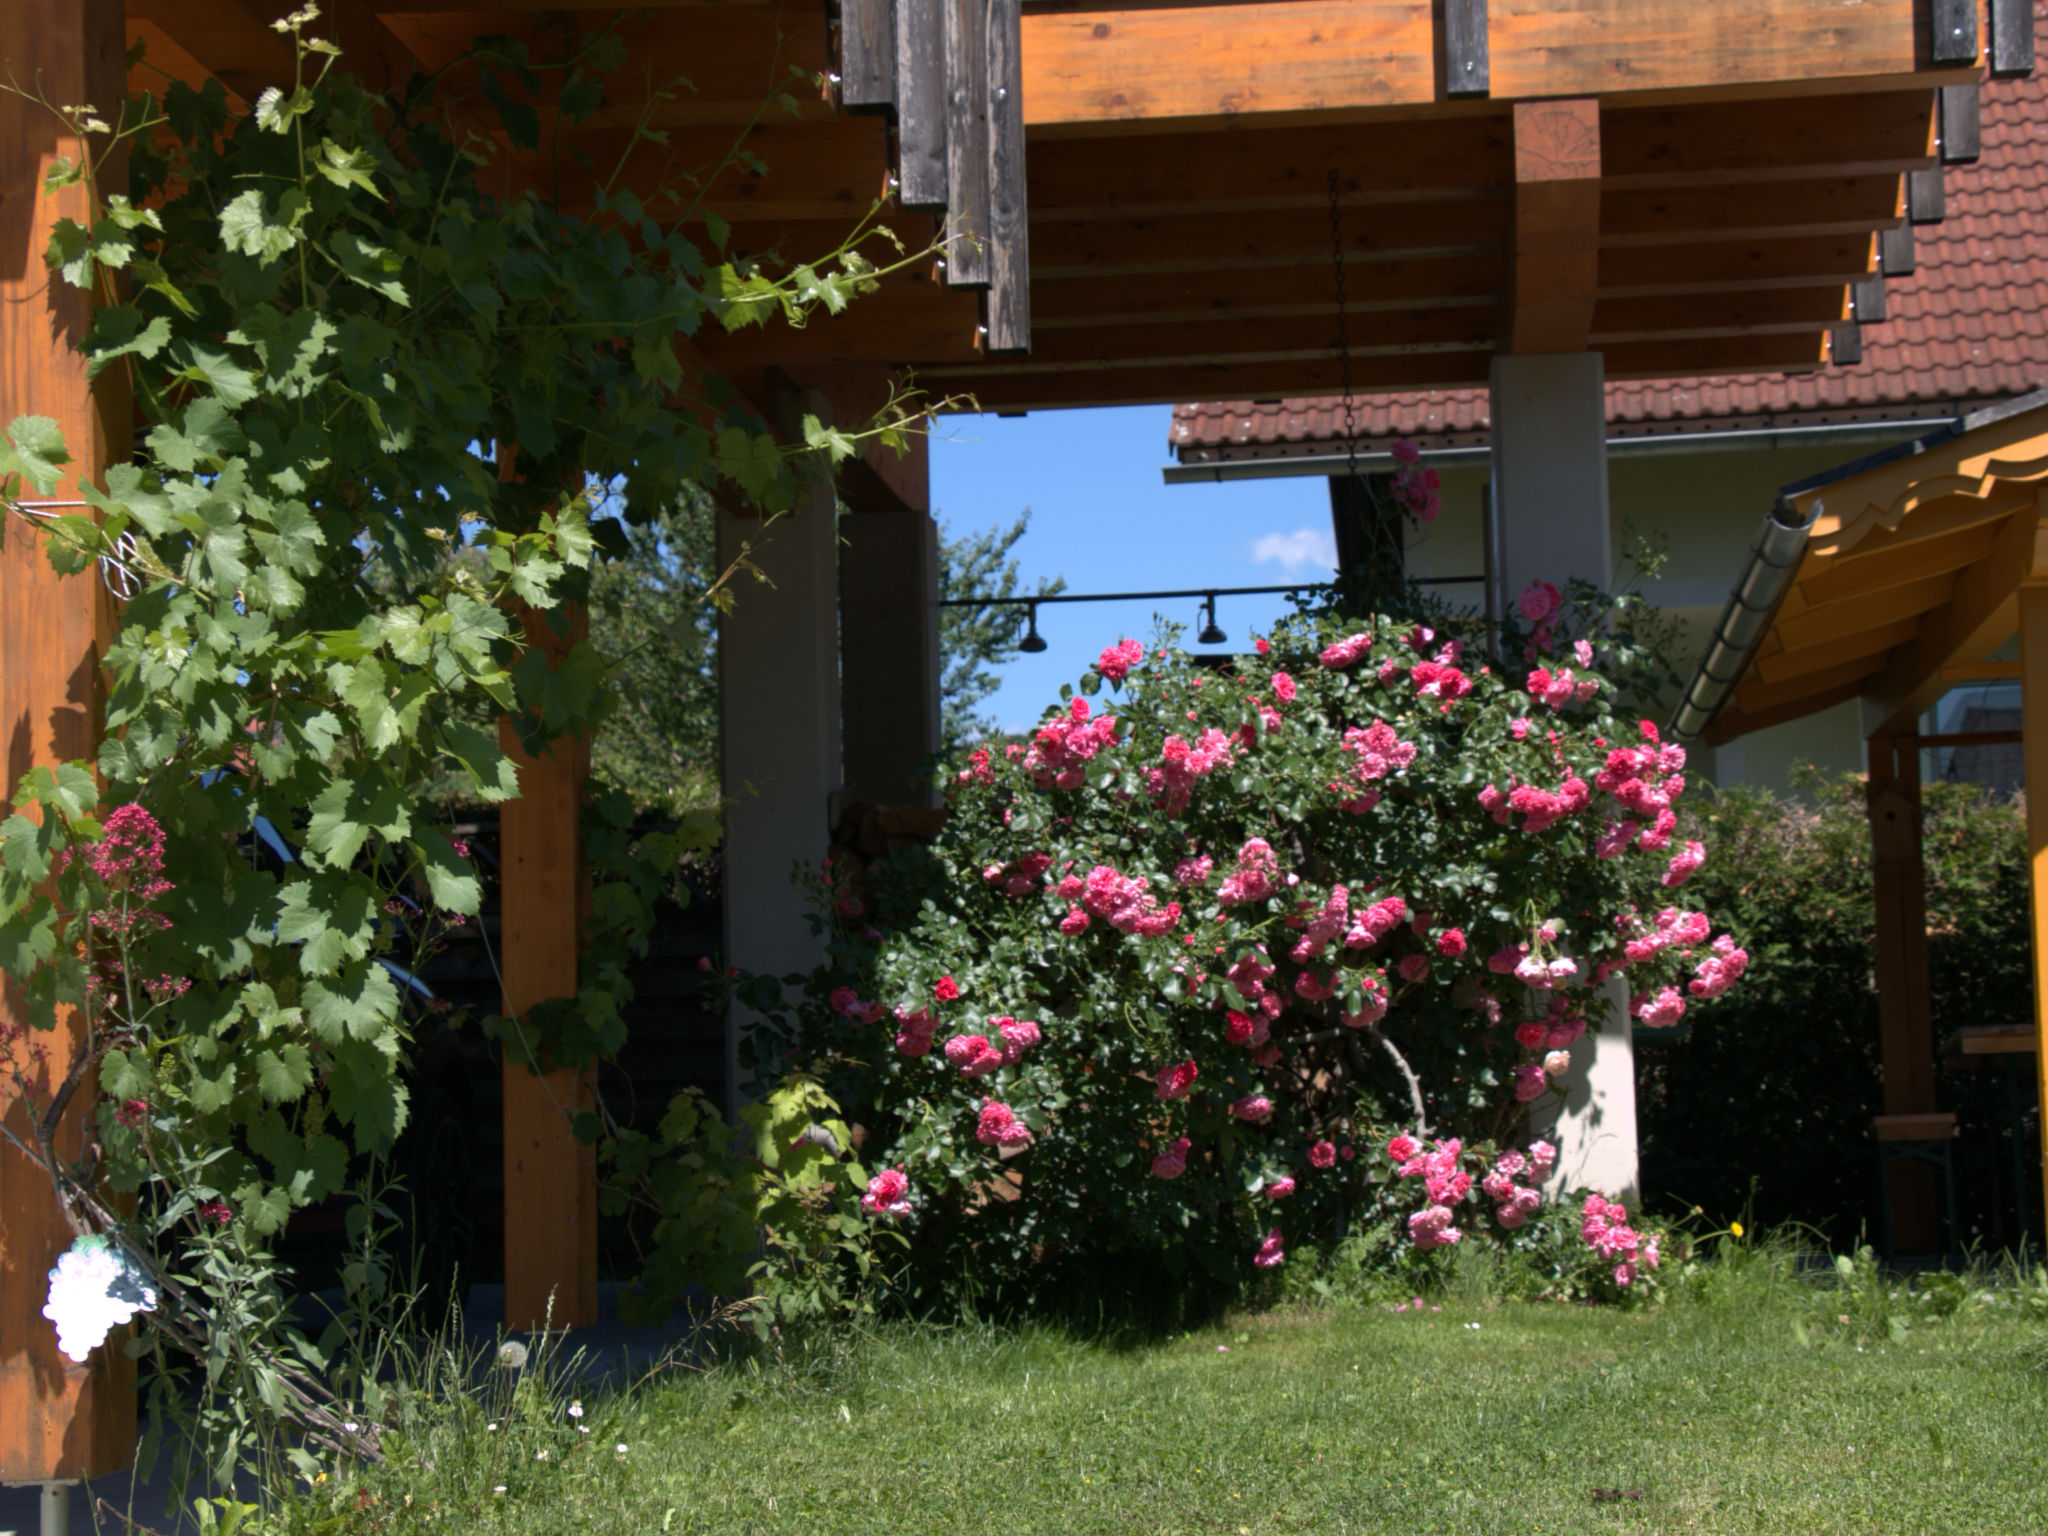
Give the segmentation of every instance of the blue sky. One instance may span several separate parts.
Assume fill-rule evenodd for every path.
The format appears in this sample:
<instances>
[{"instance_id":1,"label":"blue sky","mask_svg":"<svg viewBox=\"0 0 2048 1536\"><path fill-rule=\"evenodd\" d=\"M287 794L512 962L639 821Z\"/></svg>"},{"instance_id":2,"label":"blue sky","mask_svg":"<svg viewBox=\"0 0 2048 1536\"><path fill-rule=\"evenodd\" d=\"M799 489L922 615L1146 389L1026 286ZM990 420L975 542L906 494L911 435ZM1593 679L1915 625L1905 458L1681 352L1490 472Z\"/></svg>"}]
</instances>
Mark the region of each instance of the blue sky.
<instances>
[{"instance_id":1,"label":"blue sky","mask_svg":"<svg viewBox=\"0 0 2048 1536\"><path fill-rule=\"evenodd\" d=\"M1025 507L1032 512L1030 529L1016 551L1025 588L1041 577L1063 576L1074 593L1259 585L1328 578L1334 559L1326 481L1317 476L1167 487L1162 481L1171 409L1165 406L1036 412L1024 417L964 416L940 419L931 444L932 509L953 534L1008 524ZM1028 728L1108 643L1126 635L1149 640L1156 611L1188 626L1182 642L1193 648L1199 598L1157 603L1054 604L1040 610L1039 627L1049 649L1036 655L1017 654L1004 666L1002 689L981 707L1008 729ZM1218 618L1230 641L1216 650L1238 650L1290 609L1278 595L1220 598Z\"/></svg>"}]
</instances>

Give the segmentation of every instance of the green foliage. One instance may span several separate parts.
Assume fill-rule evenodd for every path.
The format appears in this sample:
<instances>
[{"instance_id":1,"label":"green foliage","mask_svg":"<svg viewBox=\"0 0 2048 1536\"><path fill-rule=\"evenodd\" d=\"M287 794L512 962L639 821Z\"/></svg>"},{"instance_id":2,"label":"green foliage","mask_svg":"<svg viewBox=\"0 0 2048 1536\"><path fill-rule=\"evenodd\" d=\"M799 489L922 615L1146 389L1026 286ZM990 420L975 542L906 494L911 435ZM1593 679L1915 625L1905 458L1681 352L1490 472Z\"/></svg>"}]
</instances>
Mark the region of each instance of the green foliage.
<instances>
[{"instance_id":1,"label":"green foliage","mask_svg":"<svg viewBox=\"0 0 2048 1536\"><path fill-rule=\"evenodd\" d=\"M998 721L975 713L977 708L1000 684L994 669L1010 658L1023 623L1023 609L1013 606L943 607L940 612L942 748L949 755L998 731ZM1030 511L1026 508L1007 528L990 528L950 540L942 523L939 544L939 585L942 598L956 600L980 596L1011 597L1019 594L1016 548L1028 530ZM1041 579L1029 595L1046 596L1066 590L1064 578Z\"/></svg>"},{"instance_id":2,"label":"green foliage","mask_svg":"<svg viewBox=\"0 0 2048 1536\"><path fill-rule=\"evenodd\" d=\"M1678 844L1597 850L1617 819L1624 781L1673 772L1676 753L1617 773L1609 755L1645 739L1618 707L1646 660L1584 591L1573 602L1601 643L1597 669L1575 656L1567 630L1552 641L1580 674L1554 709L1508 678L1403 620L1307 614L1280 627L1267 653L1235 673L1206 672L1163 642L1124 678L1087 673L1031 740L1003 755L977 750L949 778L949 819L936 844L829 892L830 964L813 978L788 1048L868 1130L875 1164L905 1171L916 1192L912 1280L927 1296L964 1289L1054 1306L1105 1278L1163 1296L1234 1295L1272 1232L1303 1246L1406 1219L1428 1204L1423 1177L1394 1178L1382 1147L1394 1128L1463 1139L1472 1187L1442 1211L1471 1239L1530 1242L1475 1185L1523 1134L1522 1100L1549 1091L1540 1061L1601 1017L1596 966L1627 963L1630 991L1651 995L1700 964L1705 936L1626 961L1623 950L1673 898L1662 881ZM1504 794L1516 785L1571 792L1579 808L1544 826ZM1561 967L1546 995L1506 975L1522 960ZM1113 686L1114 715L1093 706ZM1193 1078L1169 1091L1167 1068Z\"/></svg>"},{"instance_id":3,"label":"green foliage","mask_svg":"<svg viewBox=\"0 0 2048 1536\"><path fill-rule=\"evenodd\" d=\"M208 1471L219 1480L283 1421L326 1445L376 1453L376 1428L349 1428L316 1351L289 1328L270 1242L293 1212L342 1191L352 1159L387 1157L408 1119L406 1072L418 1029L387 960L410 960L434 926L476 914L482 889L467 856L433 825L432 790L452 778L485 802L517 791L494 721L504 715L529 752L597 727L614 692L613 662L589 641L529 647L523 624L569 635L571 608L591 595L593 483L639 529L721 481L772 514L789 505L799 474L823 473L871 436L901 445L909 411L898 399L869 428L827 433L812 420L786 449L720 379L683 373L677 347L708 324L751 324L765 304L795 321L873 288L874 265L847 246L793 278L719 260L652 217L647 192L603 187L587 220L529 194L507 200L484 190L488 153L450 139L432 84L394 102L334 69L338 49L305 33L311 7L279 24L298 45L299 78L235 117L217 80L127 102L117 125L71 123L127 142L128 187L97 186L98 165L57 166L51 183L93 182L94 218L58 221L46 257L53 279L96 292L88 366L126 371L143 428L137 453L82 489L93 515L15 521L64 573L121 572L133 587L105 656L105 734L96 759L24 778L0 841L0 955L39 1031L67 1007L85 1021L76 1055L23 1088L37 1145L74 1223L115 1229L174 1298L146 1338L199 1362ZM500 1028L514 1060L588 1066L620 1045L626 966L692 830L634 843L622 795L593 803L594 940L579 994ZM48 419L21 417L0 446L0 491L48 490L67 450ZM604 104L602 71L624 62L599 36L552 72L570 120ZM518 143L542 81L524 58L485 72L487 96ZM66 1102L95 1065L107 1096L82 1159L52 1139ZM142 817L152 851L137 864L95 816L102 801ZM103 1195L140 1191L132 1224ZM363 1297L380 1293L373 1265L355 1276ZM700 603L721 584L690 571Z\"/></svg>"},{"instance_id":4,"label":"green foliage","mask_svg":"<svg viewBox=\"0 0 2048 1536\"><path fill-rule=\"evenodd\" d=\"M1868 1124L1881 1105L1872 852L1862 779L1807 780L1803 802L1744 787L1724 790L1693 812L1688 832L1714 849L1690 887L1744 936L1752 960L1741 987L1718 1006L1712 1025L1672 1040L1648 1039L1637 1055L1646 1188L1668 1204L1815 1226L1845 1247L1876 1226ZM1974 786L1934 783L1923 790L1932 1012L1940 1034L1961 1024L2028 1018L2032 1012L2024 819L2014 806L1987 800ZM1992 1091L1952 1080L1944 1084L1945 1107L1964 1107L1955 1094Z\"/></svg>"}]
</instances>

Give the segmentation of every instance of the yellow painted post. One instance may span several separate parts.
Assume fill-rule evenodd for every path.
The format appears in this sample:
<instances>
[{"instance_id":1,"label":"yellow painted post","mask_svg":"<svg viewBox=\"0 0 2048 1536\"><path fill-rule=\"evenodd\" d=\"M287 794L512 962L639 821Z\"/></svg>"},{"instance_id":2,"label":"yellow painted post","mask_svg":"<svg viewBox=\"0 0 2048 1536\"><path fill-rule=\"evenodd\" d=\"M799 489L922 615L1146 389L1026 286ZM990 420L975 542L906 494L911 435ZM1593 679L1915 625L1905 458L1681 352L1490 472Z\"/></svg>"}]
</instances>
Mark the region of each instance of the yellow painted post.
<instances>
[{"instance_id":1,"label":"yellow painted post","mask_svg":"<svg viewBox=\"0 0 2048 1536\"><path fill-rule=\"evenodd\" d=\"M2048 587L2027 585L2018 593L2022 696L2022 724L2029 850L2037 1077L2043 1106L2048 1106ZM2048 1113L2040 1117L2044 1184L2048 1184Z\"/></svg>"}]
</instances>

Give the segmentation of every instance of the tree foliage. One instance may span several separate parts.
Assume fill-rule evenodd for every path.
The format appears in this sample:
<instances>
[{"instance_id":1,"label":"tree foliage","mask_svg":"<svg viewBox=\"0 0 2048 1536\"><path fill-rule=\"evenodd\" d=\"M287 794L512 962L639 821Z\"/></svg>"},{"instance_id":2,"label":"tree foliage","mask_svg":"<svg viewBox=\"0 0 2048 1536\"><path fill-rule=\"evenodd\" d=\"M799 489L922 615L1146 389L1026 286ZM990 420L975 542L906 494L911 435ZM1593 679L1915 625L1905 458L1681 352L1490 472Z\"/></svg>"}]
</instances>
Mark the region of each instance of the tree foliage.
<instances>
[{"instance_id":1,"label":"tree foliage","mask_svg":"<svg viewBox=\"0 0 2048 1536\"><path fill-rule=\"evenodd\" d=\"M1023 626L1024 610L1013 603L941 608L940 627L942 658L942 746L947 755L999 731L999 722L976 711L1001 683L994 670L1013 652ZM939 553L941 597L956 601L977 597L1012 598L1020 594L1016 549L1028 530L1031 513L1027 507L1006 527L993 527L950 539L941 523ZM1063 577L1041 578L1029 595L1046 596L1067 590Z\"/></svg>"}]
</instances>

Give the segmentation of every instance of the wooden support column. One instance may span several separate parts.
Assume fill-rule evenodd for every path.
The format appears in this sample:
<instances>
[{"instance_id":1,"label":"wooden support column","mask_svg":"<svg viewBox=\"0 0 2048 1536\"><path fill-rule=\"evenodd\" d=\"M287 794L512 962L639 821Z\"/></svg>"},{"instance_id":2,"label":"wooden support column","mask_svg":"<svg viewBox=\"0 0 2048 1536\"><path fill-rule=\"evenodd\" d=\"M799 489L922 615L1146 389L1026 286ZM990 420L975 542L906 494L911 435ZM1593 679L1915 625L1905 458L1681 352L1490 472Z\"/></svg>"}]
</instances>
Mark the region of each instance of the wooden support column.
<instances>
[{"instance_id":1,"label":"wooden support column","mask_svg":"<svg viewBox=\"0 0 2048 1536\"><path fill-rule=\"evenodd\" d=\"M1515 170L1512 255L1502 349L1518 355L1583 352L1590 334L1598 276L1601 187L1601 144L1598 100L1585 98L1516 103L1513 118Z\"/></svg>"},{"instance_id":2,"label":"wooden support column","mask_svg":"<svg viewBox=\"0 0 2048 1536\"><path fill-rule=\"evenodd\" d=\"M0 426L24 413L54 418L66 438L73 473L60 480L51 500L77 502L81 481L104 482L105 468L128 455L132 407L124 368L112 366L91 382L76 347L90 324L91 300L44 268L42 257L56 218L91 219L87 198L79 186L44 196L43 177L54 158L106 152L104 139L82 147L44 108L0 94ZM53 1326L43 1317L48 1271L72 1240L43 1169L0 1143L0 1483L82 1479L131 1465L136 1435L135 1374L118 1331L82 1365L59 1354ZM95 755L101 720L100 656L112 632L113 607L96 571L59 577L36 539L14 518L0 556L0 727L8 792L29 769ZM34 85L53 102L93 105L112 118L123 96L124 21L121 0L12 0L0 29L0 60L22 85ZM46 1092L64 1075L79 1039L78 1021L60 1013L56 1032L33 1036L49 1062L27 1070ZM98 1091L89 1079L59 1133L59 1147L72 1158L81 1151ZM20 1133L27 1125L9 1070L0 1075L0 1114ZM0 998L0 1020L24 1022L12 986ZM108 190L124 190L125 165L117 157L104 168Z\"/></svg>"},{"instance_id":3,"label":"wooden support column","mask_svg":"<svg viewBox=\"0 0 2048 1536\"><path fill-rule=\"evenodd\" d=\"M2027 803L2033 979L2036 1037L2035 1060L2042 1104L2048 1106L2048 587L2028 585L2019 592L2019 631L2022 696L2022 727ZM2048 1115L2037 1116L2041 1127L2043 1170L2048 1175Z\"/></svg>"},{"instance_id":4,"label":"wooden support column","mask_svg":"<svg viewBox=\"0 0 2048 1536\"><path fill-rule=\"evenodd\" d=\"M1936 1110L1918 744L1910 738L1873 737L1870 741L1867 795L1873 850L1876 979L1880 1019L1884 1118L1931 1115ZM1940 1249L1938 1177L1933 1167L1908 1163L1893 1167L1887 1181L1893 1249L1904 1252L1932 1252Z\"/></svg>"},{"instance_id":5,"label":"wooden support column","mask_svg":"<svg viewBox=\"0 0 2048 1536\"><path fill-rule=\"evenodd\" d=\"M538 1073L508 1051L503 1070L505 1327L515 1331L585 1327L597 1322L597 1187L594 1149L577 1141L569 1116L592 1105L590 1074L555 1068ZM540 1002L575 995L589 888L580 850L580 811L590 754L587 736L558 741L537 758L522 751L510 720L501 721L501 745L517 766L520 794L501 808L500 958L506 1016L518 1019ZM566 634L556 634L543 614L525 614L526 640L557 662L586 632L586 616L580 607L571 610Z\"/></svg>"}]
</instances>

